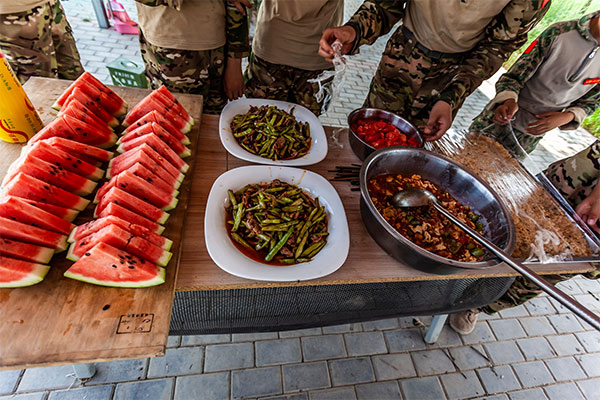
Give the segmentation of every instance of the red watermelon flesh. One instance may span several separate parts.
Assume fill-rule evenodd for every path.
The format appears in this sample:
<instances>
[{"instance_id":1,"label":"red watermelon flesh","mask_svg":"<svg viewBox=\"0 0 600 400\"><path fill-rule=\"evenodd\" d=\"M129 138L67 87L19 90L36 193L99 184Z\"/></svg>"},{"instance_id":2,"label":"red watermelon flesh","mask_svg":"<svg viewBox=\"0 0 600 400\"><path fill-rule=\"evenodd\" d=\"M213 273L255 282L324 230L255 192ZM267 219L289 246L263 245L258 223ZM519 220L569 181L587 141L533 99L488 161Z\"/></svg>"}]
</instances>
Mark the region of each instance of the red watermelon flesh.
<instances>
[{"instance_id":1,"label":"red watermelon flesh","mask_svg":"<svg viewBox=\"0 0 600 400\"><path fill-rule=\"evenodd\" d=\"M117 143L123 143L144 135L151 133L153 133L163 140L168 145L182 158L188 157L191 153L189 149L185 146L176 138L166 130L156 123L151 122L127 133L120 138Z\"/></svg>"},{"instance_id":2,"label":"red watermelon flesh","mask_svg":"<svg viewBox=\"0 0 600 400\"><path fill-rule=\"evenodd\" d=\"M147 182L152 185L157 189L166 194L172 194L174 197L178 197L179 191L175 189L174 185L169 184L163 180L157 175L147 168L141 164L137 163L132 165L128 170L128 171L141 178Z\"/></svg>"},{"instance_id":3,"label":"red watermelon flesh","mask_svg":"<svg viewBox=\"0 0 600 400\"><path fill-rule=\"evenodd\" d=\"M98 180L102 178L104 174L104 170L84 161L69 153L51 145L45 141L41 141L30 147L28 146L25 147L29 154L50 163L89 179L94 180Z\"/></svg>"},{"instance_id":4,"label":"red watermelon flesh","mask_svg":"<svg viewBox=\"0 0 600 400\"><path fill-rule=\"evenodd\" d=\"M164 168L167 172L170 175L180 182L184 179L185 175L147 144L144 143L136 148L129 150L119 155L111 160L111 165L116 165L119 163L124 162L124 160L135 155L139 152L142 152L149 156L154 162ZM156 173L160 175L157 171Z\"/></svg>"},{"instance_id":5,"label":"red watermelon flesh","mask_svg":"<svg viewBox=\"0 0 600 400\"><path fill-rule=\"evenodd\" d=\"M0 288L14 288L34 285L42 281L49 270L49 266L8 257L4 256L0 258Z\"/></svg>"},{"instance_id":6,"label":"red watermelon flesh","mask_svg":"<svg viewBox=\"0 0 600 400\"><path fill-rule=\"evenodd\" d=\"M63 107L67 107L70 102L74 100L77 100L91 110L103 121L113 128L119 126L119 122L116 117L107 111L96 101L86 94L80 89L76 87L72 90L70 94L63 104Z\"/></svg>"},{"instance_id":7,"label":"red watermelon flesh","mask_svg":"<svg viewBox=\"0 0 600 400\"><path fill-rule=\"evenodd\" d=\"M134 123L148 113L154 110L158 111L162 116L183 133L189 132L191 128L191 124L171 108L165 105L158 100L148 96L140 101L128 114L123 122L123 126L128 126Z\"/></svg>"},{"instance_id":8,"label":"red watermelon flesh","mask_svg":"<svg viewBox=\"0 0 600 400\"><path fill-rule=\"evenodd\" d=\"M93 192L98 182L92 181L74 173L40 159L30 154L25 154L15 161L10 167L2 183L4 187L9 181L20 172L46 182L50 183L75 194L82 196L86 196Z\"/></svg>"},{"instance_id":9,"label":"red watermelon flesh","mask_svg":"<svg viewBox=\"0 0 600 400\"><path fill-rule=\"evenodd\" d=\"M18 173L3 189L3 193L10 196L20 197L48 203L81 211L85 209L90 201L66 191L54 185L45 182L22 173Z\"/></svg>"},{"instance_id":10,"label":"red watermelon flesh","mask_svg":"<svg viewBox=\"0 0 600 400\"><path fill-rule=\"evenodd\" d=\"M185 119L193 125L195 122L194 120L185 109L167 88L163 85L155 90L155 95L160 95L160 101L164 103L165 105L170 106Z\"/></svg>"},{"instance_id":11,"label":"red watermelon flesh","mask_svg":"<svg viewBox=\"0 0 600 400\"><path fill-rule=\"evenodd\" d=\"M107 132L107 135L114 130L106 123L106 122L102 120L92 111L88 107L84 105L77 99L73 99L68 105L62 107L60 112L56 115L69 115L77 119L87 123L102 132Z\"/></svg>"},{"instance_id":12,"label":"red watermelon flesh","mask_svg":"<svg viewBox=\"0 0 600 400\"><path fill-rule=\"evenodd\" d=\"M63 219L69 222L71 222L76 218L79 213L79 211L63 207L61 207L43 202L39 202L34 200L21 198L21 199L29 204L48 212L53 215Z\"/></svg>"},{"instance_id":13,"label":"red watermelon flesh","mask_svg":"<svg viewBox=\"0 0 600 400\"><path fill-rule=\"evenodd\" d=\"M102 148L108 148L114 145L118 139L117 135L108 129L104 131L99 131L93 126L85 122L66 114L58 118L63 118L77 139L74 140L84 143L93 145Z\"/></svg>"},{"instance_id":14,"label":"red watermelon flesh","mask_svg":"<svg viewBox=\"0 0 600 400\"><path fill-rule=\"evenodd\" d=\"M113 187L100 198L97 206L96 207L94 216L96 216L110 203L116 203L132 211L158 223L163 224L167 221L169 214L129 193L116 187Z\"/></svg>"},{"instance_id":15,"label":"red watermelon flesh","mask_svg":"<svg viewBox=\"0 0 600 400\"><path fill-rule=\"evenodd\" d=\"M152 110L143 116L126 128L124 132L127 133L138 128L139 127L148 123L153 122L157 123L185 145L190 144L189 138L164 117L156 110Z\"/></svg>"},{"instance_id":16,"label":"red watermelon flesh","mask_svg":"<svg viewBox=\"0 0 600 400\"><path fill-rule=\"evenodd\" d=\"M161 267L139 258L125 251L117 249L104 243L99 243L76 262L65 272L64 276L70 278L98 285L116 287L130 287L128 288L155 286L164 283L165 279L165 270Z\"/></svg>"},{"instance_id":17,"label":"red watermelon flesh","mask_svg":"<svg viewBox=\"0 0 600 400\"><path fill-rule=\"evenodd\" d=\"M127 105L120 97L115 94L116 98L103 91L98 87L91 83L81 78L81 75L76 81L71 84L53 105L52 108L60 110L69 96L75 88L79 88L81 90L96 102L100 104L105 110L117 117L123 115L127 112ZM105 87L104 87L106 90L111 90Z\"/></svg>"},{"instance_id":18,"label":"red watermelon flesh","mask_svg":"<svg viewBox=\"0 0 600 400\"><path fill-rule=\"evenodd\" d=\"M27 243L4 238L0 238L0 258L7 257L38 263L47 264L50 260L54 253L54 249Z\"/></svg>"},{"instance_id":19,"label":"red watermelon flesh","mask_svg":"<svg viewBox=\"0 0 600 400\"><path fill-rule=\"evenodd\" d=\"M76 242L71 244L67 256L70 261L76 261L97 244L104 243L121 250L124 250L145 260L164 267L167 265L172 255L171 253L163 249L140 237L133 235L129 232L115 225L109 225L96 232L89 235Z\"/></svg>"},{"instance_id":20,"label":"red watermelon flesh","mask_svg":"<svg viewBox=\"0 0 600 400\"><path fill-rule=\"evenodd\" d=\"M0 216L9 219L27 224L44 229L59 233L68 235L75 226L67 221L36 207L17 197L5 197L0 202Z\"/></svg>"},{"instance_id":21,"label":"red watermelon flesh","mask_svg":"<svg viewBox=\"0 0 600 400\"><path fill-rule=\"evenodd\" d=\"M106 162L112 159L114 153L110 151L93 146L91 146L60 137L54 137L45 141L52 146L55 146L85 161L90 160L94 160L94 162Z\"/></svg>"},{"instance_id":22,"label":"red watermelon flesh","mask_svg":"<svg viewBox=\"0 0 600 400\"><path fill-rule=\"evenodd\" d=\"M118 95L111 89L91 74L85 71L79 78L91 84L97 88L102 92L106 94L116 103L121 103L122 105L121 109L123 110L119 115L124 115L127 111L127 103Z\"/></svg>"},{"instance_id":23,"label":"red watermelon flesh","mask_svg":"<svg viewBox=\"0 0 600 400\"><path fill-rule=\"evenodd\" d=\"M65 250L67 246L66 240L67 236L54 232L10 219L8 218L0 217L0 237L21 241L55 249L59 252Z\"/></svg>"},{"instance_id":24,"label":"red watermelon flesh","mask_svg":"<svg viewBox=\"0 0 600 400\"><path fill-rule=\"evenodd\" d=\"M150 133L120 144L117 149L118 152L123 153L139 146L144 143L149 145L151 147L180 171L185 174L189 168L189 165L184 161L163 141L159 137L152 133Z\"/></svg>"},{"instance_id":25,"label":"red watermelon flesh","mask_svg":"<svg viewBox=\"0 0 600 400\"><path fill-rule=\"evenodd\" d=\"M73 136L70 130L60 130L60 132L57 128L59 123L57 120L58 118L48 124L29 139L28 144L29 146L39 141L59 136L64 137L68 136L70 139Z\"/></svg>"},{"instance_id":26,"label":"red watermelon flesh","mask_svg":"<svg viewBox=\"0 0 600 400\"><path fill-rule=\"evenodd\" d=\"M136 236L140 236L154 244L166 250L170 250L173 242L167 238L156 233L140 225L134 224L113 215L109 215L109 216L93 220L76 227L71 233L68 239L71 243L79 240L109 225L116 225L128 231Z\"/></svg>"},{"instance_id":27,"label":"red watermelon flesh","mask_svg":"<svg viewBox=\"0 0 600 400\"><path fill-rule=\"evenodd\" d=\"M33 144L41 140L48 139L54 137L62 137L79 142L94 145L98 145L107 142L108 139L103 138L101 134L91 131L82 132L72 129L66 121L67 118L72 118L71 116L65 115L61 115L37 133L29 140L29 144ZM115 142L116 140L116 134L115 136Z\"/></svg>"},{"instance_id":28,"label":"red watermelon flesh","mask_svg":"<svg viewBox=\"0 0 600 400\"><path fill-rule=\"evenodd\" d=\"M152 158L143 151L135 151L135 149L130 152L127 152L110 161L106 174L106 178L109 179L113 176L117 175L121 172L128 169L136 164L140 164L149 170L169 186L177 190L181 186L181 181L171 175L164 169L162 165L157 164Z\"/></svg>"},{"instance_id":29,"label":"red watermelon flesh","mask_svg":"<svg viewBox=\"0 0 600 400\"><path fill-rule=\"evenodd\" d=\"M140 215L128 210L120 205L113 203L109 203L97 216L101 218L110 216L114 216L120 218L129 222L133 224L140 225L156 233L161 233L165 230L163 226Z\"/></svg>"}]
</instances>

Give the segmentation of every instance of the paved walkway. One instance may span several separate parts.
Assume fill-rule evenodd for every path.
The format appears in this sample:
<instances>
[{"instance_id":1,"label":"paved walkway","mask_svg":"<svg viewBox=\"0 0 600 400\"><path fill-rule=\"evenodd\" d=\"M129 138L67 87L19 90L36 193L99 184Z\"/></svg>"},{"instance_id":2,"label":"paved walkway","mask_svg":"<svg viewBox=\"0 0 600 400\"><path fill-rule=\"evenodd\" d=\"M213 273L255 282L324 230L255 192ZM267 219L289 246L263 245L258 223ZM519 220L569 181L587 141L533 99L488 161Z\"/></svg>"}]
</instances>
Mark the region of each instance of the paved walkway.
<instances>
[{"instance_id":1,"label":"paved walkway","mask_svg":"<svg viewBox=\"0 0 600 400\"><path fill-rule=\"evenodd\" d=\"M422 338L431 317L396 318L364 323L273 333L170 337L166 357L104 363L98 364L98 373L84 385L75 379L70 366L0 372L0 399L37 400L163 399L192 400L224 399L228 398L308 400L327 399L461 399L465 398L508 399L600 399L600 335L548 297L543 296L522 306L483 319L472 334L461 337L445 326L437 345L426 345ZM105 82L111 80L104 65L120 55L140 62L137 38L98 28L89 0L68 0L63 3L75 34L85 67ZM373 46L365 49L349 60L346 86L331 110L321 118L325 124L344 126L347 113L361 105L385 42L381 39ZM585 130L574 133L556 131L547 137L533 155L541 166L572 153L594 140ZM600 283L578 278L559 286L592 310L600 311ZM490 89L474 92L455 120L456 129L464 129L487 102ZM123 0L130 16L136 18L132 0ZM347 1L349 11L357 7L358 0Z\"/></svg>"}]
</instances>

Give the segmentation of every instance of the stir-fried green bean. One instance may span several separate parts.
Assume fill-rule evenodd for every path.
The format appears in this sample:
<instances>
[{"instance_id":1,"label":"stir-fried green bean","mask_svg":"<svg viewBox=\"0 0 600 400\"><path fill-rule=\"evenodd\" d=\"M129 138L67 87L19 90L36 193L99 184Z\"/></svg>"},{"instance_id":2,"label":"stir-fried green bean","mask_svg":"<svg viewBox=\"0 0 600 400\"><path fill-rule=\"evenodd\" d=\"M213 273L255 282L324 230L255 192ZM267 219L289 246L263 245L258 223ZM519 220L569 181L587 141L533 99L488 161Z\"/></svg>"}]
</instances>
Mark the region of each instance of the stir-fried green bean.
<instances>
[{"instance_id":1,"label":"stir-fried green bean","mask_svg":"<svg viewBox=\"0 0 600 400\"><path fill-rule=\"evenodd\" d=\"M259 107L251 106L248 113L236 115L233 119L230 126L234 137L241 146L252 154L275 160L296 159L308 154L311 144L310 128L308 123L299 123L293 115L294 108L288 113L274 106L263 106Z\"/></svg>"},{"instance_id":2,"label":"stir-fried green bean","mask_svg":"<svg viewBox=\"0 0 600 400\"><path fill-rule=\"evenodd\" d=\"M309 261L326 245L328 224L326 211L319 201L297 187L278 180L267 183L248 185L237 191L228 190L229 203L226 208L227 216L227 226L232 239L245 254L267 263L286 265Z\"/></svg>"}]
</instances>

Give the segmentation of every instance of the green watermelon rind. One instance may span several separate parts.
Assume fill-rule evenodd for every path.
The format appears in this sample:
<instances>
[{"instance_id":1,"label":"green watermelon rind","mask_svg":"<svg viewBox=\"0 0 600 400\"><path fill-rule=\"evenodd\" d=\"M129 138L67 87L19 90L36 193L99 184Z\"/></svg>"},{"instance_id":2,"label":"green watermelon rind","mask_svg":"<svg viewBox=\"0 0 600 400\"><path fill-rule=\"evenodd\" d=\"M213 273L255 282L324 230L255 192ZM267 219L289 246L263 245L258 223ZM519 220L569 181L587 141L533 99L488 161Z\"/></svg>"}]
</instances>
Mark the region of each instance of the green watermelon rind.
<instances>
[{"instance_id":1,"label":"green watermelon rind","mask_svg":"<svg viewBox=\"0 0 600 400\"><path fill-rule=\"evenodd\" d=\"M104 281L100 281L96 279L87 277L81 274L69 272L68 269L64 274L65 277L84 282L101 286L113 287L126 288L138 288L156 286L164 283L166 274L165 268L161 267L158 267L159 269L157 276L145 281L126 282Z\"/></svg>"},{"instance_id":2,"label":"green watermelon rind","mask_svg":"<svg viewBox=\"0 0 600 400\"><path fill-rule=\"evenodd\" d=\"M162 208L164 211L168 211L174 209L177 205L179 200L175 197L173 197L170 203L166 206ZM176 192L178 192L177 190ZM160 222L159 223L160 225Z\"/></svg>"},{"instance_id":3,"label":"green watermelon rind","mask_svg":"<svg viewBox=\"0 0 600 400\"><path fill-rule=\"evenodd\" d=\"M75 261L79 260L80 257L76 256L73 252L75 248L76 244L74 241L69 247L67 253L66 258L71 261L75 262Z\"/></svg>"},{"instance_id":4,"label":"green watermelon rind","mask_svg":"<svg viewBox=\"0 0 600 400\"><path fill-rule=\"evenodd\" d=\"M44 279L48 272L50 268L48 265L46 265L35 263L31 263L36 267L29 274L17 281L7 282L0 282L0 288L14 288L30 286L34 285L40 282Z\"/></svg>"},{"instance_id":5,"label":"green watermelon rind","mask_svg":"<svg viewBox=\"0 0 600 400\"><path fill-rule=\"evenodd\" d=\"M178 155L182 158L186 158L190 156L191 156L191 151L190 149L186 147L184 151L180 154Z\"/></svg>"}]
</instances>

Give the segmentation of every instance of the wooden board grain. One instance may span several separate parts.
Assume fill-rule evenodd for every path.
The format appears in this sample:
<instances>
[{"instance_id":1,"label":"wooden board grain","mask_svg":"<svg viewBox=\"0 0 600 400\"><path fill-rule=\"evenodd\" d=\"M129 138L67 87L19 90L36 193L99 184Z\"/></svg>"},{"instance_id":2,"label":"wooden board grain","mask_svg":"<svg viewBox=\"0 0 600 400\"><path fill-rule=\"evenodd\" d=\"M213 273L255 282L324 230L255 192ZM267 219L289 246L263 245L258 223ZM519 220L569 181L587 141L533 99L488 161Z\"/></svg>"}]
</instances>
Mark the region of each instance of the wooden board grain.
<instances>
[{"instance_id":1,"label":"wooden board grain","mask_svg":"<svg viewBox=\"0 0 600 400\"><path fill-rule=\"evenodd\" d=\"M473 270L463 272L459 274L440 276L419 271L400 262L385 253L370 236L363 224L359 209L360 192L350 191L350 184L346 182L331 182L340 196L346 211L350 232L350 251L347 259L342 267L330 275L314 280L299 282L266 282L249 280L231 275L219 268L210 258L205 247L203 224L204 216L203 212L212 183L223 171L250 164L226 153L218 141L218 116L210 116L204 115L200 131L201 142L209 140L206 147L200 146L198 156L202 163L202 168L197 168L193 176L192 199L184 233L183 246L177 290L208 290L286 286L296 286L382 282L494 277L518 275L511 268L503 264L483 271ZM340 147L332 138L332 133L336 128L326 128L329 144L329 151L325 161L305 168L330 179L336 174L328 171L338 166L346 166L361 162L354 154L349 146L346 129L338 132ZM571 273L588 271L592 268L587 262L576 264L548 264L531 266L539 274ZM220 158L224 152L226 159L226 163ZM204 162L205 158L211 159L212 164Z\"/></svg>"},{"instance_id":2,"label":"wooden board grain","mask_svg":"<svg viewBox=\"0 0 600 400\"><path fill-rule=\"evenodd\" d=\"M164 234L173 241L173 258L167 267L166 282L156 287L140 289L127 289L107 288L88 284L63 277L63 273L72 263L65 259L66 252L54 256L51 262L52 268L44 281L31 287L15 289L0 289L0 349L0 369L15 368L154 356L164 354L169 328L182 234L191 183L189 176L180 187L179 206L172 211ZM71 82L42 78L31 78L24 87L45 123L51 121L57 113L50 108L53 102ZM202 109L202 96L176 95L182 104L196 120L200 120ZM118 87L112 87L131 107L148 94L150 90ZM0 176L4 175L6 166L17 156L21 146L1 142L0 152L3 163L0 167ZM189 133L192 148L197 147L199 123ZM193 169L194 161L193 156L186 159ZM86 217L82 214L75 223L79 223ZM90 216L93 209L88 208L85 213Z\"/></svg>"}]
</instances>

